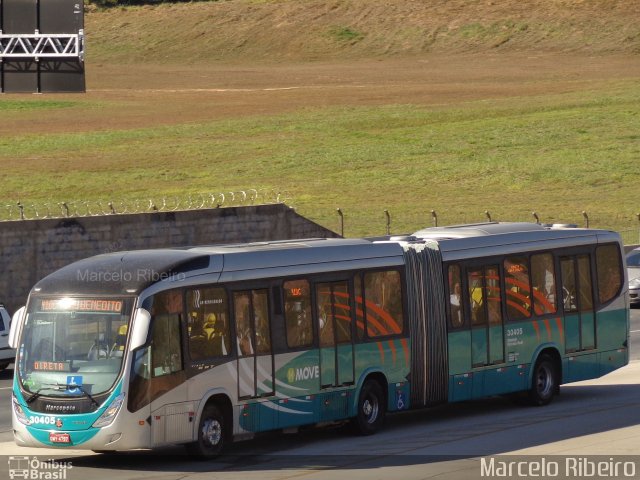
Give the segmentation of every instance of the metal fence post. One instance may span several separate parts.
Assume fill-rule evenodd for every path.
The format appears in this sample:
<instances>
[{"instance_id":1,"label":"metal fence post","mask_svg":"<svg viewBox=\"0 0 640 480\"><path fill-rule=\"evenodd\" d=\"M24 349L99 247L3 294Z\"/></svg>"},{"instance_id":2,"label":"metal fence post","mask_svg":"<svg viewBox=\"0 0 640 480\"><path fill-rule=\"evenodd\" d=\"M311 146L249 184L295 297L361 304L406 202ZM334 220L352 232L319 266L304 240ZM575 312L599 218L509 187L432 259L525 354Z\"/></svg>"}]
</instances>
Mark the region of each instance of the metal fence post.
<instances>
[{"instance_id":1,"label":"metal fence post","mask_svg":"<svg viewBox=\"0 0 640 480\"><path fill-rule=\"evenodd\" d=\"M391 218L388 210L385 209L384 211L386 218L386 234L390 236L390 232Z\"/></svg>"}]
</instances>

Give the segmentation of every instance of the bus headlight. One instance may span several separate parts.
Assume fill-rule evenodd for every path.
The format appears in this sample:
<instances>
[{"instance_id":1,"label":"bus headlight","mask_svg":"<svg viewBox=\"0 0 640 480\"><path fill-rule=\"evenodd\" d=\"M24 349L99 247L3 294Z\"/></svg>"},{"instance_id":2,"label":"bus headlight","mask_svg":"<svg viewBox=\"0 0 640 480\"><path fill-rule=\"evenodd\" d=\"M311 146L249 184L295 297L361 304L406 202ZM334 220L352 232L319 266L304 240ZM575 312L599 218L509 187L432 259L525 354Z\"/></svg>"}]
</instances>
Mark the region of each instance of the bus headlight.
<instances>
[{"instance_id":1,"label":"bus headlight","mask_svg":"<svg viewBox=\"0 0 640 480\"><path fill-rule=\"evenodd\" d=\"M16 416L21 423L25 425L31 425L31 423L27 417L22 407L15 396L16 395L12 395L12 400L14 411L16 415Z\"/></svg>"},{"instance_id":2,"label":"bus headlight","mask_svg":"<svg viewBox=\"0 0 640 480\"><path fill-rule=\"evenodd\" d=\"M119 411L124 401L125 395L126 394L122 393L117 396L105 410L101 416L94 422L93 427L98 428L105 427L112 423L112 422Z\"/></svg>"}]
</instances>

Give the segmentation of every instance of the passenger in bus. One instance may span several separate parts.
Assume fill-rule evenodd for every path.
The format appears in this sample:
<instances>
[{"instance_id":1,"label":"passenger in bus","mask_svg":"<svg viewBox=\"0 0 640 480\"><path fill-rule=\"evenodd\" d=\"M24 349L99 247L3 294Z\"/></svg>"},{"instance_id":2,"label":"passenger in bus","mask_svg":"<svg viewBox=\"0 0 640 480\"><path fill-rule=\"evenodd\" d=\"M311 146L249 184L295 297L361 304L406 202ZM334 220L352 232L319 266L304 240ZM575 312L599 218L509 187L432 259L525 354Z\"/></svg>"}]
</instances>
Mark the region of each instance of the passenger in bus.
<instances>
[{"instance_id":1,"label":"passenger in bus","mask_svg":"<svg viewBox=\"0 0 640 480\"><path fill-rule=\"evenodd\" d=\"M124 352L124 348L126 343L126 337L128 328L127 325L121 325L118 330L118 333L114 342L111 349L109 356L112 358L122 357Z\"/></svg>"},{"instance_id":2,"label":"passenger in bus","mask_svg":"<svg viewBox=\"0 0 640 480\"><path fill-rule=\"evenodd\" d=\"M306 346L312 344L312 330L311 322L307 314L307 308L303 306L302 301L297 301L288 304L287 321L287 340L290 347Z\"/></svg>"},{"instance_id":3,"label":"passenger in bus","mask_svg":"<svg viewBox=\"0 0 640 480\"><path fill-rule=\"evenodd\" d=\"M451 318L452 326L457 327L461 326L463 324L461 308L461 287L459 283L455 283L453 290L450 296L451 314Z\"/></svg>"},{"instance_id":4,"label":"passenger in bus","mask_svg":"<svg viewBox=\"0 0 640 480\"><path fill-rule=\"evenodd\" d=\"M227 332L226 324L222 318L218 318L215 313L211 313L206 316L205 330L209 332L208 336L209 350L210 356L220 356L227 355L228 351L226 338Z\"/></svg>"},{"instance_id":5,"label":"passenger in bus","mask_svg":"<svg viewBox=\"0 0 640 480\"><path fill-rule=\"evenodd\" d=\"M207 358L208 342L208 337L204 329L201 321L197 320L192 324L189 334L189 347L192 354L192 358L196 359Z\"/></svg>"},{"instance_id":6,"label":"passenger in bus","mask_svg":"<svg viewBox=\"0 0 640 480\"><path fill-rule=\"evenodd\" d=\"M182 313L182 292L179 290L170 290L159 295L161 299L160 305L158 307L162 306L163 312L161 310L155 313L178 314ZM154 305L158 305L155 302Z\"/></svg>"},{"instance_id":7,"label":"passenger in bus","mask_svg":"<svg viewBox=\"0 0 640 480\"><path fill-rule=\"evenodd\" d=\"M319 317L320 337L320 342L321 346L326 346L334 344L334 337L333 324L331 312L331 305L327 302L326 304L319 307L319 312L318 319Z\"/></svg>"},{"instance_id":8,"label":"passenger in bus","mask_svg":"<svg viewBox=\"0 0 640 480\"><path fill-rule=\"evenodd\" d=\"M248 316L248 309L246 315L242 315L236 320L237 326L237 336L238 350L241 355L253 355L254 353L251 330L249 317Z\"/></svg>"},{"instance_id":9,"label":"passenger in bus","mask_svg":"<svg viewBox=\"0 0 640 480\"><path fill-rule=\"evenodd\" d=\"M108 356L109 348L104 338L104 333L99 333L98 338L96 338L91 346L87 355L88 360L92 360L106 359Z\"/></svg>"},{"instance_id":10,"label":"passenger in bus","mask_svg":"<svg viewBox=\"0 0 640 480\"><path fill-rule=\"evenodd\" d=\"M259 313L261 312L256 312L255 320L256 326L256 347L257 353L269 353L271 349L270 340L269 330L269 326L268 322L264 316Z\"/></svg>"}]
</instances>

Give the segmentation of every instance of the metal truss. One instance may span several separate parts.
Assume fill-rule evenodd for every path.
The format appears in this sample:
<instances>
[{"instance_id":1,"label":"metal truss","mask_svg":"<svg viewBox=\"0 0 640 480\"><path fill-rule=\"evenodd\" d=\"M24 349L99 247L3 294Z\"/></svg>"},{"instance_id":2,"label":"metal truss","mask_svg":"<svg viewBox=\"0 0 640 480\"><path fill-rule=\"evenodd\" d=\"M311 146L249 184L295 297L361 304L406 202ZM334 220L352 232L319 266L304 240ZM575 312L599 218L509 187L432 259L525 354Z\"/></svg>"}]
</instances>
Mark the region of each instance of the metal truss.
<instances>
[{"instance_id":1,"label":"metal truss","mask_svg":"<svg viewBox=\"0 0 640 480\"><path fill-rule=\"evenodd\" d=\"M36 61L40 59L65 59L76 58L83 62L84 60L84 33L82 29L76 34L41 34L37 32L33 34L3 34L0 29L0 62L6 59L32 59Z\"/></svg>"}]
</instances>

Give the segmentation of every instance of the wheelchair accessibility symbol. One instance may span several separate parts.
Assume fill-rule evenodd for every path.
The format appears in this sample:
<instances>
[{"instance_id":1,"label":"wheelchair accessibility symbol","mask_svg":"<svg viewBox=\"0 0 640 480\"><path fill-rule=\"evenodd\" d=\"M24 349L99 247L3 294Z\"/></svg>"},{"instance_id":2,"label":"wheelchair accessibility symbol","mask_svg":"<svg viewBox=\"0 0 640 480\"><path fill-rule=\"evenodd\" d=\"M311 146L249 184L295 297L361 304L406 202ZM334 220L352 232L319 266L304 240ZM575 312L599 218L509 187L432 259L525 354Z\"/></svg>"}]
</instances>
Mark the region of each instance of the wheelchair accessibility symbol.
<instances>
[{"instance_id":1,"label":"wheelchair accessibility symbol","mask_svg":"<svg viewBox=\"0 0 640 480\"><path fill-rule=\"evenodd\" d=\"M66 393L71 394L78 394L82 393L82 386L83 376L67 376L66 387Z\"/></svg>"},{"instance_id":2,"label":"wheelchair accessibility symbol","mask_svg":"<svg viewBox=\"0 0 640 480\"><path fill-rule=\"evenodd\" d=\"M403 392L397 392L397 403L396 405L398 410L403 410L405 407L406 406Z\"/></svg>"}]
</instances>

